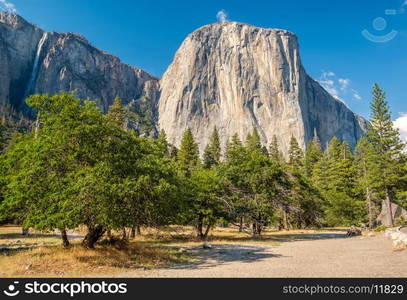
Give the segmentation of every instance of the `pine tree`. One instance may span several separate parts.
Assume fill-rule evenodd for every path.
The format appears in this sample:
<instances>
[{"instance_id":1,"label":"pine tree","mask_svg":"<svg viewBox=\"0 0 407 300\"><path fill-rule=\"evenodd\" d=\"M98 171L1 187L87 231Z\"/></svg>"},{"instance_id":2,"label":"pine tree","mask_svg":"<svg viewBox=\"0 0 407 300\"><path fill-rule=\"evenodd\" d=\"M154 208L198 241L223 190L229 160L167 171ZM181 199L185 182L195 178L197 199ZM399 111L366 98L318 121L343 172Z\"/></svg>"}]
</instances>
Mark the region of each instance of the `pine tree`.
<instances>
[{"instance_id":1,"label":"pine tree","mask_svg":"<svg viewBox=\"0 0 407 300\"><path fill-rule=\"evenodd\" d=\"M118 126L124 129L127 129L127 122L126 117L127 113L126 110L122 104L121 98L117 96L114 101L112 105L109 108L108 113L107 115L110 120Z\"/></svg>"},{"instance_id":2,"label":"pine tree","mask_svg":"<svg viewBox=\"0 0 407 300\"><path fill-rule=\"evenodd\" d=\"M377 167L375 150L371 144L366 137L362 137L359 141L356 147L355 152L355 166L356 166L358 182L357 187L360 193L364 195L366 200L367 211L369 226L370 230L373 226L374 210L373 194L377 183L376 181L380 176L379 171Z\"/></svg>"},{"instance_id":3,"label":"pine tree","mask_svg":"<svg viewBox=\"0 0 407 300\"><path fill-rule=\"evenodd\" d=\"M377 164L380 171L380 177L376 179L380 182L381 188L385 193L385 199L384 204L387 210L388 220L388 226L394 226L394 221L391 206L393 199L393 192L400 180L400 175L402 171L402 166L401 162L402 158L402 151L404 146L400 139L400 135L398 130L394 128L385 94L380 88L378 84L375 84L373 88L373 99L371 105L371 118L367 133L367 137L377 154Z\"/></svg>"},{"instance_id":4,"label":"pine tree","mask_svg":"<svg viewBox=\"0 0 407 300\"><path fill-rule=\"evenodd\" d=\"M308 143L307 149L305 153L304 163L305 175L308 178L312 178L313 174L313 169L314 171L315 166L322 157L323 155L321 147L319 141L316 139L314 139Z\"/></svg>"},{"instance_id":5,"label":"pine tree","mask_svg":"<svg viewBox=\"0 0 407 300\"><path fill-rule=\"evenodd\" d=\"M278 145L277 137L274 135L271 143L269 149L269 154L271 159L276 162L281 163L282 163L283 159L282 153L281 152L279 148L279 143Z\"/></svg>"},{"instance_id":6,"label":"pine tree","mask_svg":"<svg viewBox=\"0 0 407 300\"><path fill-rule=\"evenodd\" d=\"M288 153L289 157L289 164L292 170L294 170L297 172L301 172L303 167L303 160L304 156L303 152L298 143L297 139L293 136L291 136L290 145Z\"/></svg>"},{"instance_id":7,"label":"pine tree","mask_svg":"<svg viewBox=\"0 0 407 300\"><path fill-rule=\"evenodd\" d=\"M206 146L203 157L204 161L204 167L209 170L212 166L217 165L220 163L221 154L221 150L219 133L216 127L216 125L212 134L208 145Z\"/></svg>"},{"instance_id":8,"label":"pine tree","mask_svg":"<svg viewBox=\"0 0 407 300\"><path fill-rule=\"evenodd\" d=\"M240 157L244 155L245 149L243 146L243 145L237 134L234 134L231 139L228 143L226 147L226 154L225 152L226 160L229 161L229 162L237 159L237 157Z\"/></svg>"},{"instance_id":9,"label":"pine tree","mask_svg":"<svg viewBox=\"0 0 407 300\"><path fill-rule=\"evenodd\" d=\"M169 145L167 140L167 136L165 131L163 128L160 132L158 137L157 140L158 145L163 154L164 155L168 157L170 156L169 149Z\"/></svg>"},{"instance_id":10,"label":"pine tree","mask_svg":"<svg viewBox=\"0 0 407 300\"><path fill-rule=\"evenodd\" d=\"M263 148L261 143L261 139L259 134L256 128L254 128L252 133L247 135L246 140L245 146L249 152L256 152L263 153Z\"/></svg>"},{"instance_id":11,"label":"pine tree","mask_svg":"<svg viewBox=\"0 0 407 300\"><path fill-rule=\"evenodd\" d=\"M197 144L195 143L192 131L188 128L184 132L180 148L178 152L178 161L179 165L185 176L190 177L194 169L198 166L200 162L199 155L199 149Z\"/></svg>"}]
</instances>

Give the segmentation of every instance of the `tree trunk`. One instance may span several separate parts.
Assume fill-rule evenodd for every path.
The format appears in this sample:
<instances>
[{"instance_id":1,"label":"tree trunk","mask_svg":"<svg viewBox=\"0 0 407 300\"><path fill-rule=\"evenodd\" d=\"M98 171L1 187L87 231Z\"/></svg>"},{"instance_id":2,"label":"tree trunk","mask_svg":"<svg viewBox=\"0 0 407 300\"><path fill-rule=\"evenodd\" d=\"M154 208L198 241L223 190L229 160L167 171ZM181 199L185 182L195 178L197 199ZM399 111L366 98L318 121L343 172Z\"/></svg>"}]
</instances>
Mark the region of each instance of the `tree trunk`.
<instances>
[{"instance_id":1,"label":"tree trunk","mask_svg":"<svg viewBox=\"0 0 407 300\"><path fill-rule=\"evenodd\" d=\"M198 215L197 228L197 237L202 239L204 237L203 230L203 217L202 215Z\"/></svg>"},{"instance_id":2,"label":"tree trunk","mask_svg":"<svg viewBox=\"0 0 407 300\"><path fill-rule=\"evenodd\" d=\"M253 236L260 236L261 234L262 228L261 230L261 226L257 221L253 223Z\"/></svg>"},{"instance_id":3,"label":"tree trunk","mask_svg":"<svg viewBox=\"0 0 407 300\"><path fill-rule=\"evenodd\" d=\"M65 248L67 248L68 247L70 243L69 242L66 230L64 228L62 231L61 229L61 233L62 243Z\"/></svg>"},{"instance_id":4,"label":"tree trunk","mask_svg":"<svg viewBox=\"0 0 407 300\"><path fill-rule=\"evenodd\" d=\"M243 216L240 216L239 231L239 232L243 232Z\"/></svg>"},{"instance_id":5,"label":"tree trunk","mask_svg":"<svg viewBox=\"0 0 407 300\"><path fill-rule=\"evenodd\" d=\"M370 231L373 227L373 209L372 205L371 192L369 187L367 187L366 190L366 194L368 206L368 210L369 226Z\"/></svg>"},{"instance_id":6,"label":"tree trunk","mask_svg":"<svg viewBox=\"0 0 407 300\"><path fill-rule=\"evenodd\" d=\"M204 234L203 233L203 238L206 239L209 233L211 227L212 226L208 224Z\"/></svg>"},{"instance_id":7,"label":"tree trunk","mask_svg":"<svg viewBox=\"0 0 407 300\"><path fill-rule=\"evenodd\" d=\"M94 246L96 243L102 236L105 232L106 230L101 226L92 227L94 226L88 226L88 232L85 237L83 241L82 240L82 245L86 248L90 249L94 249Z\"/></svg>"},{"instance_id":8,"label":"tree trunk","mask_svg":"<svg viewBox=\"0 0 407 300\"><path fill-rule=\"evenodd\" d=\"M134 225L131 229L130 238L134 239L136 235L136 228Z\"/></svg>"},{"instance_id":9,"label":"tree trunk","mask_svg":"<svg viewBox=\"0 0 407 300\"><path fill-rule=\"evenodd\" d=\"M22 234L23 236L27 236L29 233L29 228L24 228L23 226L22 230Z\"/></svg>"},{"instance_id":10,"label":"tree trunk","mask_svg":"<svg viewBox=\"0 0 407 300\"><path fill-rule=\"evenodd\" d=\"M141 235L141 226L139 225L136 226L136 231L137 235Z\"/></svg>"},{"instance_id":11,"label":"tree trunk","mask_svg":"<svg viewBox=\"0 0 407 300\"><path fill-rule=\"evenodd\" d=\"M126 229L127 228L123 227L122 232L122 239L125 240L127 239L127 236Z\"/></svg>"},{"instance_id":12,"label":"tree trunk","mask_svg":"<svg viewBox=\"0 0 407 300\"><path fill-rule=\"evenodd\" d=\"M290 229L288 218L288 210L289 209L285 208L283 210L283 225L285 230L289 231Z\"/></svg>"},{"instance_id":13,"label":"tree trunk","mask_svg":"<svg viewBox=\"0 0 407 300\"><path fill-rule=\"evenodd\" d=\"M392 201L392 192L390 187L388 186L386 186L386 198L385 202L388 210L388 222L390 226L390 227L394 227L394 222L392 209L391 205Z\"/></svg>"}]
</instances>

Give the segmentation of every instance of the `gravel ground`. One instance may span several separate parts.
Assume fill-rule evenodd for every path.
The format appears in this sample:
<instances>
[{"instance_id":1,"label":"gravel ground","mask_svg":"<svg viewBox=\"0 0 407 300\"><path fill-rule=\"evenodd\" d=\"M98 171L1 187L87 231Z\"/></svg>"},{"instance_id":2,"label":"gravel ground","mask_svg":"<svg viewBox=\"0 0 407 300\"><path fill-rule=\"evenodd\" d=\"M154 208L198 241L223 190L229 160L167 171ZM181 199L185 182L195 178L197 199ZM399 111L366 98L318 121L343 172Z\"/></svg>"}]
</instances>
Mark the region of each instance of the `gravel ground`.
<instances>
[{"instance_id":1,"label":"gravel ground","mask_svg":"<svg viewBox=\"0 0 407 300\"><path fill-rule=\"evenodd\" d=\"M193 263L155 270L134 271L123 274L119 277L246 277L407 277L407 251L393 251L392 242L381 234L370 237L337 238L337 235L328 235L315 236L314 240L283 242L280 246L238 245L216 245L210 250L195 248L188 251L197 259Z\"/></svg>"}]
</instances>

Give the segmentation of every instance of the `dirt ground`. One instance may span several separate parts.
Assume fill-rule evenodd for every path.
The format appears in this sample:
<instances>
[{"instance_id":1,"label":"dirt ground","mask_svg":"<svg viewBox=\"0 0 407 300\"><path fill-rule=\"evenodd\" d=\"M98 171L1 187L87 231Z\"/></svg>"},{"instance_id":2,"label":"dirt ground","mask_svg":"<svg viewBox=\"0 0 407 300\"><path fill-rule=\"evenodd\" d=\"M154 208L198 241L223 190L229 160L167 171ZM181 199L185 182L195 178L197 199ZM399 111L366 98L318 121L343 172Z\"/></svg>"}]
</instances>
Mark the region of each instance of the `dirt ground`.
<instances>
[{"instance_id":1,"label":"dirt ground","mask_svg":"<svg viewBox=\"0 0 407 300\"><path fill-rule=\"evenodd\" d=\"M213 249L205 250L200 247L194 247L187 250L196 260L192 263L154 270L132 271L117 275L120 277L407 277L407 251L394 251L390 240L386 239L381 233L371 237L366 236L360 237L344 238L342 232L328 234L315 234L308 239L283 242L279 246L222 244L213 245Z\"/></svg>"},{"instance_id":2,"label":"dirt ground","mask_svg":"<svg viewBox=\"0 0 407 300\"><path fill-rule=\"evenodd\" d=\"M383 233L377 233L349 238L345 237L346 229L340 228L317 230L301 230L285 232L268 231L261 239L255 239L245 233L238 233L236 228L217 228L208 239L213 249L203 249L201 241L194 238L194 228L176 226L159 229L143 229L143 234L130 242L130 249L122 250L101 246L91 251L79 247L82 236L80 231L70 233L69 237L73 245L70 249L62 249L60 238L57 233L32 233L28 236L21 236L21 228L13 226L2 226L0 230L0 276L45 277L200 277L208 278L213 277L407 277L407 251L394 251L391 240L385 237Z\"/></svg>"}]
</instances>

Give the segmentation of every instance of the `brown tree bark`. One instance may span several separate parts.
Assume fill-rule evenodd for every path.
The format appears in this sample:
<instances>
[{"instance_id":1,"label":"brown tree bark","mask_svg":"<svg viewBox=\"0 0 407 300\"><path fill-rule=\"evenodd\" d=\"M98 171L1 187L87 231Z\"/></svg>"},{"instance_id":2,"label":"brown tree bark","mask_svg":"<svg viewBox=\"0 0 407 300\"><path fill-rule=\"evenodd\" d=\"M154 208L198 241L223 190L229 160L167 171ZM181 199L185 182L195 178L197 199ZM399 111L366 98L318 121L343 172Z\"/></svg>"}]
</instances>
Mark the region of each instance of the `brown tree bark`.
<instances>
[{"instance_id":1,"label":"brown tree bark","mask_svg":"<svg viewBox=\"0 0 407 300\"><path fill-rule=\"evenodd\" d=\"M368 205L368 211L369 225L369 229L372 229L373 227L373 209L371 196L371 192L369 187L367 187L366 190L366 194Z\"/></svg>"},{"instance_id":2,"label":"brown tree bark","mask_svg":"<svg viewBox=\"0 0 407 300\"><path fill-rule=\"evenodd\" d=\"M136 228L134 225L131 229L130 238L134 239L136 235Z\"/></svg>"},{"instance_id":3,"label":"brown tree bark","mask_svg":"<svg viewBox=\"0 0 407 300\"><path fill-rule=\"evenodd\" d=\"M65 248L67 248L70 244L68 238L67 233L65 229L63 229L62 231L61 229L61 233L62 243Z\"/></svg>"},{"instance_id":4,"label":"brown tree bark","mask_svg":"<svg viewBox=\"0 0 407 300\"><path fill-rule=\"evenodd\" d=\"M388 212L388 222L390 226L390 227L394 227L394 221L392 209L391 205L392 201L392 191L390 187L388 186L386 186L386 197L385 201Z\"/></svg>"},{"instance_id":5,"label":"brown tree bark","mask_svg":"<svg viewBox=\"0 0 407 300\"><path fill-rule=\"evenodd\" d=\"M82 245L86 248L90 249L94 249L94 247L97 241L102 237L106 230L101 226L97 225L99 226L88 226L88 232L85 237L83 241L82 240Z\"/></svg>"},{"instance_id":6,"label":"brown tree bark","mask_svg":"<svg viewBox=\"0 0 407 300\"><path fill-rule=\"evenodd\" d=\"M239 232L243 232L243 216L240 216L239 231Z\"/></svg>"},{"instance_id":7,"label":"brown tree bark","mask_svg":"<svg viewBox=\"0 0 407 300\"><path fill-rule=\"evenodd\" d=\"M206 229L203 235L203 239L206 239L209 233L211 227L212 226L208 224Z\"/></svg>"},{"instance_id":8,"label":"brown tree bark","mask_svg":"<svg viewBox=\"0 0 407 300\"><path fill-rule=\"evenodd\" d=\"M198 216L197 225L197 237L202 239L204 237L203 230L203 217L200 213Z\"/></svg>"},{"instance_id":9,"label":"brown tree bark","mask_svg":"<svg viewBox=\"0 0 407 300\"><path fill-rule=\"evenodd\" d=\"M122 232L122 239L125 240L127 239L127 234L126 229L127 228L123 227Z\"/></svg>"}]
</instances>

